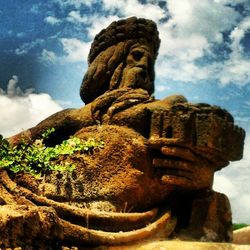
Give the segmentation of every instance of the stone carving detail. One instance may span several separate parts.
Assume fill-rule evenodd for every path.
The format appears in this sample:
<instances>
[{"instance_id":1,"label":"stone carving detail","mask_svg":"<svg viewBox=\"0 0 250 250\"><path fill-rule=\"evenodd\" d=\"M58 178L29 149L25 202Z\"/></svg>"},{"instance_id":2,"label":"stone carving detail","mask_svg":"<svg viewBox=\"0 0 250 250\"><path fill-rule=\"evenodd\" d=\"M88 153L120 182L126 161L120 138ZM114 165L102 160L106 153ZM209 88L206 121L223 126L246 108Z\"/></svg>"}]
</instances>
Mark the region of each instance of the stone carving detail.
<instances>
[{"instance_id":1,"label":"stone carving detail","mask_svg":"<svg viewBox=\"0 0 250 250\"><path fill-rule=\"evenodd\" d=\"M108 90L111 90L124 87L138 88L142 88L147 90L149 94L152 94L154 90L154 68L153 68L155 59L156 59L160 42L157 29L155 23L149 20L133 17L128 19L114 22L96 36L92 44L88 58L89 66L88 70L84 77L80 92L82 100L87 104Z\"/></svg>"},{"instance_id":2,"label":"stone carving detail","mask_svg":"<svg viewBox=\"0 0 250 250\"><path fill-rule=\"evenodd\" d=\"M229 161L240 160L243 152L244 131L235 125L233 118L226 110L206 104L190 104L182 95L170 96L162 100L155 100L152 96L154 89L154 65L160 42L156 26L152 21L133 17L113 23L97 35L91 47L89 58L89 67L82 84L80 94L87 105L79 109L67 109L53 115L32 128L8 139L14 146L22 140L32 142L47 129L53 127L57 130L47 141L47 145L55 145L72 135L85 139L92 137L103 140L105 144L104 149L88 154L83 154L76 158L64 159L76 163L76 169L72 172L49 172L41 179L36 179L27 173L16 175L11 174L4 170L0 170L0 246L5 247L27 246L54 249L61 246L116 245L128 243L154 237L174 239L209 241L232 241L232 227L230 205L226 196L212 190L214 172L228 165Z\"/></svg>"}]
</instances>

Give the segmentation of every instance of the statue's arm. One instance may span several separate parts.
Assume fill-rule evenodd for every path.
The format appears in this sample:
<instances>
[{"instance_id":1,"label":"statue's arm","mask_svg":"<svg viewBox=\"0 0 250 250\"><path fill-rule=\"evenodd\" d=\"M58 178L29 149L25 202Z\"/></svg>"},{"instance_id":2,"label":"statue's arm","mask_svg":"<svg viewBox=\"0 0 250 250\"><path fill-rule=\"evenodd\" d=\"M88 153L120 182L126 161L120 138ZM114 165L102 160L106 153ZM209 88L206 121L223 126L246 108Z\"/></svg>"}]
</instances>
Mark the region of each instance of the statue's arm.
<instances>
[{"instance_id":1,"label":"statue's arm","mask_svg":"<svg viewBox=\"0 0 250 250\"><path fill-rule=\"evenodd\" d=\"M23 141L27 142L31 142L36 139L41 138L42 133L49 129L54 128L55 132L51 136L50 140L54 143L60 142L65 139L72 135L78 130L83 127L93 125L93 121L91 115L90 108L88 105L78 109L66 109L58 112L50 116L35 126L9 138L8 139L12 145L16 145Z\"/></svg>"},{"instance_id":2,"label":"statue's arm","mask_svg":"<svg viewBox=\"0 0 250 250\"><path fill-rule=\"evenodd\" d=\"M117 113L125 110L130 108L131 107L144 102L151 101L151 98L147 91L143 89L137 88L138 89L126 88L120 88L122 89L117 89L105 92L104 94L94 100L91 105L91 111L94 119L98 121L99 121L103 120L103 116L108 116L108 118L112 118L113 115Z\"/></svg>"}]
</instances>

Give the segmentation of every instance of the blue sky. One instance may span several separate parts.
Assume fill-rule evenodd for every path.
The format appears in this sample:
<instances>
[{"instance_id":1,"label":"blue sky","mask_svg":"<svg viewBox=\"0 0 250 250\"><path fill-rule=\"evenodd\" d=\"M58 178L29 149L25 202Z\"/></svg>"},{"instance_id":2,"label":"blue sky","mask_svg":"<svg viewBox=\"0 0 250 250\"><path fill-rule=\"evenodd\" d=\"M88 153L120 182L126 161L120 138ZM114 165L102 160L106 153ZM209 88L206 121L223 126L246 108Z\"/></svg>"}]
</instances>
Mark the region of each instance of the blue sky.
<instances>
[{"instance_id":1,"label":"blue sky","mask_svg":"<svg viewBox=\"0 0 250 250\"><path fill-rule=\"evenodd\" d=\"M83 105L79 95L79 89L82 79L87 67L87 57L91 42L96 33L113 21L134 15L154 20L157 24L160 33L161 45L156 65L155 96L159 99L174 93L184 94L190 102L205 102L218 105L229 110L234 116L237 123L249 131L250 111L250 0L117 0L12 0L0 0L0 59L0 104L2 121L0 127L0 133L7 136L34 125L52 113L66 107L79 107ZM247 134L244 160L234 163L229 167L219 173L215 179L215 187L219 190L227 192L232 202L233 210L237 211L234 220L250 222L250 218L246 216L250 208L250 191L241 184L249 181L250 171L250 140Z\"/></svg>"}]
</instances>

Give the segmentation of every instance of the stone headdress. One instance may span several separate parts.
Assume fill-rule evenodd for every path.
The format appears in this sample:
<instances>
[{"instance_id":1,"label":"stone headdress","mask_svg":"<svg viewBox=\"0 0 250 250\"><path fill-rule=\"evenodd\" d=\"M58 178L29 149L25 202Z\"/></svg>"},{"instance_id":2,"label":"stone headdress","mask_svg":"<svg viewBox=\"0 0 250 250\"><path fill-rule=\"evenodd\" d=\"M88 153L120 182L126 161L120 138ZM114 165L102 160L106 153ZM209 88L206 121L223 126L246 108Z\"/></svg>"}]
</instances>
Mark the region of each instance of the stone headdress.
<instances>
[{"instance_id":1,"label":"stone headdress","mask_svg":"<svg viewBox=\"0 0 250 250\"><path fill-rule=\"evenodd\" d=\"M141 18L132 17L127 19L116 21L110 24L107 28L102 30L99 34L97 34L91 46L88 58L89 67L84 77L80 91L80 95L85 104L92 102L96 98L108 90L115 89L117 86L124 68L124 63L129 52L130 47L136 43L145 44L150 47L153 61L151 66L152 68L150 78L152 87L149 92L152 94L154 90L154 62L157 56L160 43L159 34L156 25L153 21Z\"/></svg>"}]
</instances>

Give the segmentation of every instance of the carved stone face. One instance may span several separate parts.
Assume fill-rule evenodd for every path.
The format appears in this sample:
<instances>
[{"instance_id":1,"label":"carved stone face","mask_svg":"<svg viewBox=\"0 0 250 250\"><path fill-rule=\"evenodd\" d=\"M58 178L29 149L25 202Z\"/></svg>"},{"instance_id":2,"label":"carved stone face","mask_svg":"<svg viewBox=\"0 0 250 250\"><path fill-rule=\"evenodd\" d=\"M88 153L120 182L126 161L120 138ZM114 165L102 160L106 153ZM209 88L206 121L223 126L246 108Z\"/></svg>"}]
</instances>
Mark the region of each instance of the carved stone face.
<instances>
[{"instance_id":1,"label":"carved stone face","mask_svg":"<svg viewBox=\"0 0 250 250\"><path fill-rule=\"evenodd\" d=\"M151 80L153 72L153 63L152 54L151 50L149 46L136 43L136 44L132 46L126 59L126 65L123 71L122 76L121 82L119 88L127 87L136 88L141 88L150 91L151 88L152 90L152 84Z\"/></svg>"}]
</instances>

